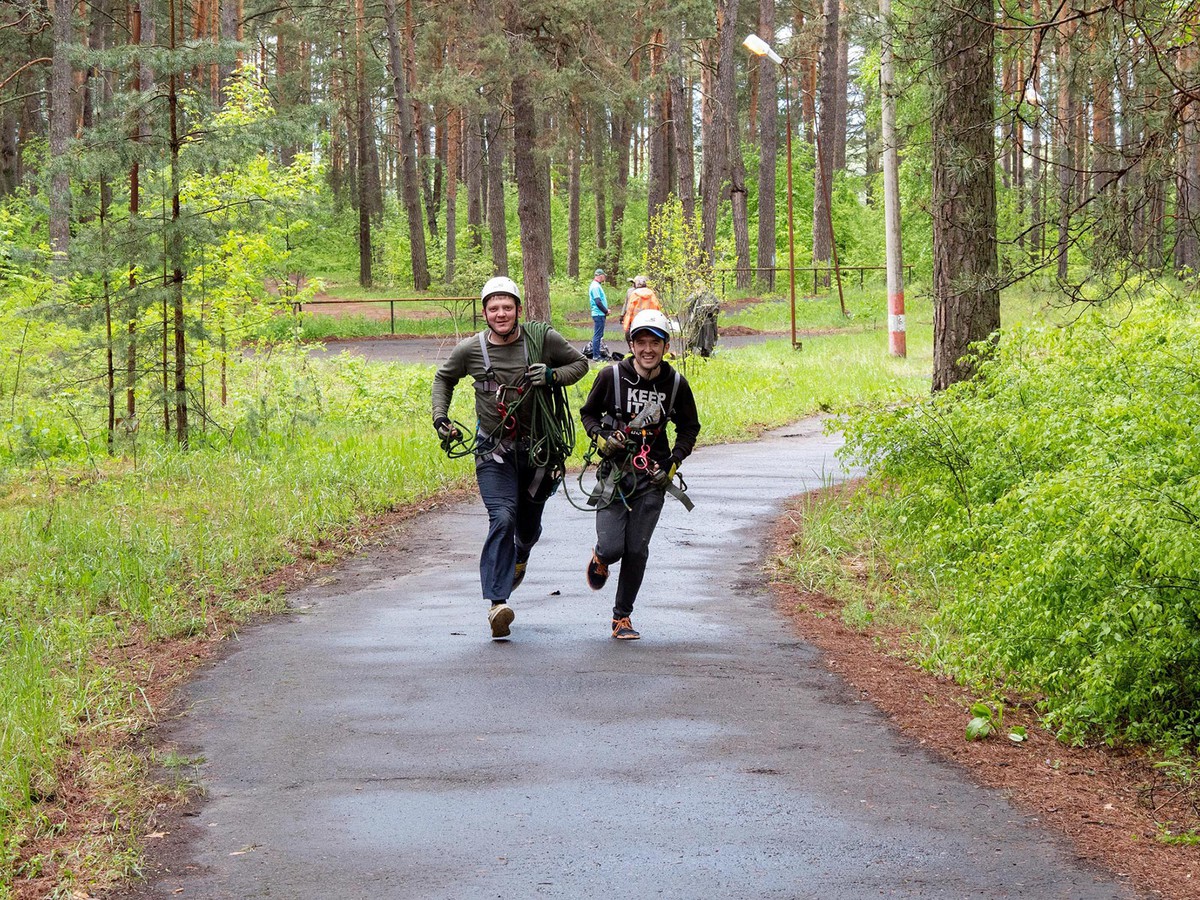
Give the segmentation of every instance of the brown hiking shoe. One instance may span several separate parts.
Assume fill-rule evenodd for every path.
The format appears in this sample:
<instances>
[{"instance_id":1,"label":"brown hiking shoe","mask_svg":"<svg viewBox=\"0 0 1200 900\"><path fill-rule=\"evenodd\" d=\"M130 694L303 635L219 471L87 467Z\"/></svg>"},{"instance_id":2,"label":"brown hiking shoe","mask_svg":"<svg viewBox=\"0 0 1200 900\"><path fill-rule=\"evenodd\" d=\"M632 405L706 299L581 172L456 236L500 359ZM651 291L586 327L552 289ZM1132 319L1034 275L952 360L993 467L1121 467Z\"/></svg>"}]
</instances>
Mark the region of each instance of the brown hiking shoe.
<instances>
[{"instance_id":1,"label":"brown hiking shoe","mask_svg":"<svg viewBox=\"0 0 1200 900\"><path fill-rule=\"evenodd\" d=\"M608 565L600 561L594 550L592 557L587 566L586 573L587 583L592 590L599 590L603 588L609 576L609 569Z\"/></svg>"},{"instance_id":2,"label":"brown hiking shoe","mask_svg":"<svg viewBox=\"0 0 1200 900\"><path fill-rule=\"evenodd\" d=\"M619 640L636 640L640 638L640 633L633 629L629 616L618 619L614 618L612 621L612 637Z\"/></svg>"},{"instance_id":3,"label":"brown hiking shoe","mask_svg":"<svg viewBox=\"0 0 1200 900\"><path fill-rule=\"evenodd\" d=\"M492 605L488 615L489 624L491 628L493 639L505 638L510 635L510 626L515 617L514 611L504 601Z\"/></svg>"}]
</instances>

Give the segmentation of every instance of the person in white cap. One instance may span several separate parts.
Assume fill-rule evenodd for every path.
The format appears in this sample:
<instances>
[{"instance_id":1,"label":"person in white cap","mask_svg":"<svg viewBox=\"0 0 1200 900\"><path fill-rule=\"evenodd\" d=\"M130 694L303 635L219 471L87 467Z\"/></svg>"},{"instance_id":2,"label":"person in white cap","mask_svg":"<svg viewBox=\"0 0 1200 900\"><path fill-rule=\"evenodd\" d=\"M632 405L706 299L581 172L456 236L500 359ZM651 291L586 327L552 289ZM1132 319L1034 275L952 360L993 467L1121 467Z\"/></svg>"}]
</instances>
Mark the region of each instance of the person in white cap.
<instances>
[{"instance_id":1,"label":"person in white cap","mask_svg":"<svg viewBox=\"0 0 1200 900\"><path fill-rule=\"evenodd\" d=\"M542 322L520 323L521 294L516 283L502 275L488 280L480 293L487 329L460 342L434 374L432 389L432 422L445 448L465 438L448 416L455 385L469 375L474 381L477 422L473 448L480 494L489 516L489 528L480 556L480 577L483 596L489 605L488 617L493 639L508 638L515 614L507 600L524 577L531 550L540 537L544 505L562 480L562 460L548 462L533 451L536 426L532 391L554 392L581 379L589 369L587 359L555 330Z\"/></svg>"},{"instance_id":2,"label":"person in white cap","mask_svg":"<svg viewBox=\"0 0 1200 900\"><path fill-rule=\"evenodd\" d=\"M621 561L612 620L612 637L624 641L641 637L630 622L633 608L645 574L651 541L668 489L676 496L686 496L673 484L678 468L692 451L701 427L692 390L686 379L664 360L671 334L668 320L660 310L644 310L636 316L627 335L631 355L598 373L579 415L586 432L594 440L614 482L613 494L597 506L596 520L597 540L586 568L586 581L594 591L605 587L611 566ZM674 426L674 447L667 433L668 421Z\"/></svg>"}]
</instances>

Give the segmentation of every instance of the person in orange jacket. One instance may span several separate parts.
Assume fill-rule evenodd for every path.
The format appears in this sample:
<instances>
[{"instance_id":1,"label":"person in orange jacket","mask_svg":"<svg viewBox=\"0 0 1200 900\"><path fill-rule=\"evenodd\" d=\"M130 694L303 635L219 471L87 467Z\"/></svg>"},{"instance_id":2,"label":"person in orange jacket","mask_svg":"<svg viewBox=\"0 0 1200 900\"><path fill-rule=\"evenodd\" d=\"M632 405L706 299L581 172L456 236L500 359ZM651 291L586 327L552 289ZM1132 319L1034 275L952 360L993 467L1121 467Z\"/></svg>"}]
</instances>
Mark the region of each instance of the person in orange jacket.
<instances>
[{"instance_id":1,"label":"person in orange jacket","mask_svg":"<svg viewBox=\"0 0 1200 900\"><path fill-rule=\"evenodd\" d=\"M625 334L629 333L633 320L639 312L649 309L662 311L662 305L655 291L648 286L648 280L646 275L640 274L634 277L632 287L627 293L625 306L622 317L622 330Z\"/></svg>"}]
</instances>

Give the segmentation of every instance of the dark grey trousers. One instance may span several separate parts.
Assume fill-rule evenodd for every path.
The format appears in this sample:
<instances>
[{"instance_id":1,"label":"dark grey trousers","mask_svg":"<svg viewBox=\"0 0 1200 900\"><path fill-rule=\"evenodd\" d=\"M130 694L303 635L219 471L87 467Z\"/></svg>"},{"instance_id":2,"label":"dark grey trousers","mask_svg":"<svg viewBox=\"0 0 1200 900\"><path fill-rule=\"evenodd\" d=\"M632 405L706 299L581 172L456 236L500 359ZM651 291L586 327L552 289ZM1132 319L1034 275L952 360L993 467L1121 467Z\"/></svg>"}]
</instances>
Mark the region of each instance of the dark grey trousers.
<instances>
[{"instance_id":1,"label":"dark grey trousers","mask_svg":"<svg viewBox=\"0 0 1200 900\"><path fill-rule=\"evenodd\" d=\"M630 616L644 577L649 554L649 545L663 507L665 494L662 490L649 489L629 502L629 509L618 497L613 503L597 512L597 534L596 555L605 564L621 563L613 612L614 619Z\"/></svg>"}]
</instances>

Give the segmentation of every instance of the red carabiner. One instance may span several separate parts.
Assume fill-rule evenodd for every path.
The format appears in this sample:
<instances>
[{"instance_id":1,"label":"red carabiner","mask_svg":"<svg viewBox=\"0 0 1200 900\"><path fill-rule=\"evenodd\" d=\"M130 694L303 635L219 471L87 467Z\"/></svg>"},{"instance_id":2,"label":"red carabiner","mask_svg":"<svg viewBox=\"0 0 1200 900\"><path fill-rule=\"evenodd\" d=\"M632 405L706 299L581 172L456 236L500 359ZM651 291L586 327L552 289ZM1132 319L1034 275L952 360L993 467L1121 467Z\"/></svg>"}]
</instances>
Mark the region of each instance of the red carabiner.
<instances>
[{"instance_id":1,"label":"red carabiner","mask_svg":"<svg viewBox=\"0 0 1200 900\"><path fill-rule=\"evenodd\" d=\"M650 448L650 444L643 444L641 451L632 459L632 464L635 469L641 472L646 472L650 466L649 454Z\"/></svg>"}]
</instances>

